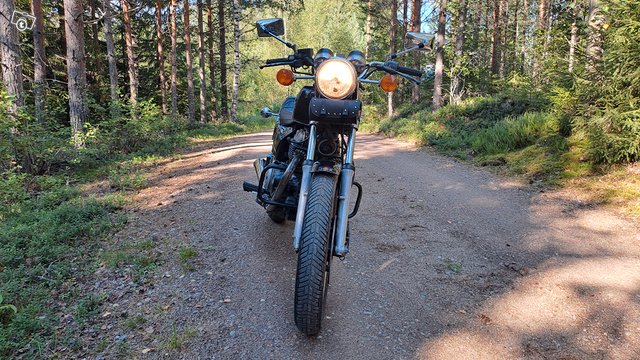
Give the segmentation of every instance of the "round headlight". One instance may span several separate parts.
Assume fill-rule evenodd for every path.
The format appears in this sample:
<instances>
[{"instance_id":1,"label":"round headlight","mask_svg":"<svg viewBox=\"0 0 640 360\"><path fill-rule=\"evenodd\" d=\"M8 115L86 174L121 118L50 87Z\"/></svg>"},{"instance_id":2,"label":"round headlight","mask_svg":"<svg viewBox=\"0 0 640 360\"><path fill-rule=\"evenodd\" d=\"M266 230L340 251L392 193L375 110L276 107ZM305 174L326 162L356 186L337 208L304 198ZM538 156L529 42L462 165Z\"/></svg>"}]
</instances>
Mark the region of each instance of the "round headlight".
<instances>
[{"instance_id":1,"label":"round headlight","mask_svg":"<svg viewBox=\"0 0 640 360\"><path fill-rule=\"evenodd\" d=\"M349 62L344 59L338 58L332 58L321 63L318 67L316 73L316 85L321 94L330 99L342 99L352 94L355 90L357 86L357 75L354 66Z\"/></svg>"}]
</instances>

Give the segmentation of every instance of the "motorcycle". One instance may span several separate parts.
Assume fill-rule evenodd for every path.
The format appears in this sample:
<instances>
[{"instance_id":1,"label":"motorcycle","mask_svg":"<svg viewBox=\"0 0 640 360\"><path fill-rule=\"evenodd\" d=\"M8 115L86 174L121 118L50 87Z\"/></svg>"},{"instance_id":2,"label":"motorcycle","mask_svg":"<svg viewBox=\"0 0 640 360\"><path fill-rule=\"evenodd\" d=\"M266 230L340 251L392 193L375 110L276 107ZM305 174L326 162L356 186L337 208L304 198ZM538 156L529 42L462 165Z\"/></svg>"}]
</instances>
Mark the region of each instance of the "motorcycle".
<instances>
[{"instance_id":1,"label":"motorcycle","mask_svg":"<svg viewBox=\"0 0 640 360\"><path fill-rule=\"evenodd\" d=\"M266 107L261 110L262 117L276 116L271 153L254 161L254 166L258 181L257 185L245 182L242 189L256 193L256 202L264 207L269 217L277 224L294 219L293 246L298 256L295 287L294 316L296 326L308 336L319 334L324 306L326 301L332 257L342 258L348 253L350 238L349 220L357 214L362 196L362 186L354 180L355 171L354 156L356 135L362 112L360 89L363 84L378 84L385 92L392 92L398 87L398 76L420 85L424 74L421 70L400 66L395 60L398 56L412 51L433 48L433 35L410 32L406 35L413 45L397 53L388 55L384 62L366 62L363 52L354 49L347 56L335 55L330 49L322 48L314 54L313 49L300 48L280 37L285 33L283 19L276 18L256 21L258 37L271 37L281 42L294 52L289 57L268 60L259 67L289 66L277 72L276 79L281 85L288 86L299 80L311 80L315 84L302 87L296 97L287 97L276 114ZM387 73L378 80L369 79L376 72ZM353 187L356 191L353 209L349 211Z\"/></svg>"}]
</instances>

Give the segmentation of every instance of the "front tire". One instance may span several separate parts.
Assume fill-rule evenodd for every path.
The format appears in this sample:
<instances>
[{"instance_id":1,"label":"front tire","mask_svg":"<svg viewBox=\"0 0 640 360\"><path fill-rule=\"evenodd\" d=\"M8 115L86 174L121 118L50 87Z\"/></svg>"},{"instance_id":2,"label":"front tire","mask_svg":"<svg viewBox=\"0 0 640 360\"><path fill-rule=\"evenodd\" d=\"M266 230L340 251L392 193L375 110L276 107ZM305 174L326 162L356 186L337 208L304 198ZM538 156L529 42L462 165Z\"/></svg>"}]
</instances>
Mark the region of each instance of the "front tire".
<instances>
[{"instance_id":1,"label":"front tire","mask_svg":"<svg viewBox=\"0 0 640 360\"><path fill-rule=\"evenodd\" d=\"M336 177L326 174L314 174L311 185L305 211L300 250L299 249L296 278L294 312L295 322L298 328L308 336L319 334L321 326L322 315L327 293L329 280L329 273L332 256L332 227L335 207Z\"/></svg>"}]
</instances>

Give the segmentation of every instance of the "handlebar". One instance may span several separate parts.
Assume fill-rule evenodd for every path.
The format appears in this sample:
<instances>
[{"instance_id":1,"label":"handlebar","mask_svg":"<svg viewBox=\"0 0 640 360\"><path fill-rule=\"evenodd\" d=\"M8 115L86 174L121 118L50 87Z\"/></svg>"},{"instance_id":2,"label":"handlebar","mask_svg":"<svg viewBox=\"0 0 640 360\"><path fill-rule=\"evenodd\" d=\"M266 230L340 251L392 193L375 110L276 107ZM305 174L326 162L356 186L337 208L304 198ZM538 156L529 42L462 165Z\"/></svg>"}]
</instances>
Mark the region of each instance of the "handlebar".
<instances>
[{"instance_id":1,"label":"handlebar","mask_svg":"<svg viewBox=\"0 0 640 360\"><path fill-rule=\"evenodd\" d=\"M384 71L390 74L400 76L417 84L420 84L422 81L423 72L417 69L401 66L397 62L393 61L388 61L383 63L381 62L371 62L368 66L375 69ZM363 78L366 78L373 73L368 71L363 74Z\"/></svg>"},{"instance_id":2,"label":"handlebar","mask_svg":"<svg viewBox=\"0 0 640 360\"><path fill-rule=\"evenodd\" d=\"M417 69L409 68L411 67L398 66L397 69L398 72L403 73L408 75L413 76L420 78L423 76L424 72L421 71Z\"/></svg>"},{"instance_id":3,"label":"handlebar","mask_svg":"<svg viewBox=\"0 0 640 360\"><path fill-rule=\"evenodd\" d=\"M266 64L269 65L276 64L274 63L290 62L289 58L276 58L274 59L270 59L266 60Z\"/></svg>"}]
</instances>

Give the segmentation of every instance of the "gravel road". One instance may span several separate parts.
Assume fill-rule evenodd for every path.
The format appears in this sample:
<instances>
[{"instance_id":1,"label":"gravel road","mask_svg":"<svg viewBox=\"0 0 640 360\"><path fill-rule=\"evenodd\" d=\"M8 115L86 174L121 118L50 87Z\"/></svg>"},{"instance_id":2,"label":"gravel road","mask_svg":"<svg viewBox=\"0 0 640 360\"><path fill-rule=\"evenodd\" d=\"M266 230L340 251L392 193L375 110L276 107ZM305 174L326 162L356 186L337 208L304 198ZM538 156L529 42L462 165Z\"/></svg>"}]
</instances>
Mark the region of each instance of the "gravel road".
<instances>
[{"instance_id":1,"label":"gravel road","mask_svg":"<svg viewBox=\"0 0 640 360\"><path fill-rule=\"evenodd\" d=\"M416 148L404 142L372 135L360 135L356 152L356 178L365 188L360 213L352 220L350 253L344 261L334 260L326 314L321 335L310 339L298 333L293 321L293 294L296 259L291 242L293 223L274 225L254 200L254 194L242 192L242 181L255 181L252 160L270 151L270 133L257 133L203 145L178 159L153 169L150 187L138 193L131 207L131 222L116 238L121 242L151 239L164 260L149 283L140 286L108 274L96 286L108 294L107 305L128 318L139 316L145 320L139 327L126 325L126 320L104 320L109 333L126 346L109 346L101 357L203 359L640 359L640 227L566 192L542 192L469 165ZM194 249L198 255L186 261L192 272L179 264L179 248Z\"/></svg>"}]
</instances>

